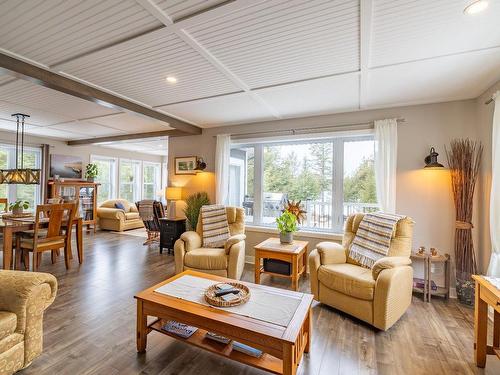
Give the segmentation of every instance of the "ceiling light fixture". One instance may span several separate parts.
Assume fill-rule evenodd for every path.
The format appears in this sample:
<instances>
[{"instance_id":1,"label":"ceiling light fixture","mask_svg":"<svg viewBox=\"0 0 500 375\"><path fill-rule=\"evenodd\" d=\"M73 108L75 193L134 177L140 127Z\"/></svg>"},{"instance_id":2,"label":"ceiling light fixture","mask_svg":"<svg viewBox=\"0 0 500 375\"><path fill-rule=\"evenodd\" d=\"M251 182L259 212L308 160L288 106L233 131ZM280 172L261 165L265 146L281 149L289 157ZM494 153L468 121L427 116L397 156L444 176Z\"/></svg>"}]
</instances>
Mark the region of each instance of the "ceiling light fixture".
<instances>
[{"instance_id":1,"label":"ceiling light fixture","mask_svg":"<svg viewBox=\"0 0 500 375\"><path fill-rule=\"evenodd\" d=\"M176 78L172 76L168 76L166 79L166 80L168 83L172 83L172 84L177 82L177 79Z\"/></svg>"},{"instance_id":2,"label":"ceiling light fixture","mask_svg":"<svg viewBox=\"0 0 500 375\"><path fill-rule=\"evenodd\" d=\"M488 6L488 1L484 0L474 0L468 5L464 8L464 14L469 14L467 15L475 14L479 13L485 10Z\"/></svg>"},{"instance_id":3,"label":"ceiling light fixture","mask_svg":"<svg viewBox=\"0 0 500 375\"><path fill-rule=\"evenodd\" d=\"M15 158L15 169L0 169L0 183L11 184L40 184L40 177L41 169L36 169L24 168L24 140L25 118L30 116L25 114L18 113L11 115L16 118L17 128L16 135Z\"/></svg>"}]
</instances>

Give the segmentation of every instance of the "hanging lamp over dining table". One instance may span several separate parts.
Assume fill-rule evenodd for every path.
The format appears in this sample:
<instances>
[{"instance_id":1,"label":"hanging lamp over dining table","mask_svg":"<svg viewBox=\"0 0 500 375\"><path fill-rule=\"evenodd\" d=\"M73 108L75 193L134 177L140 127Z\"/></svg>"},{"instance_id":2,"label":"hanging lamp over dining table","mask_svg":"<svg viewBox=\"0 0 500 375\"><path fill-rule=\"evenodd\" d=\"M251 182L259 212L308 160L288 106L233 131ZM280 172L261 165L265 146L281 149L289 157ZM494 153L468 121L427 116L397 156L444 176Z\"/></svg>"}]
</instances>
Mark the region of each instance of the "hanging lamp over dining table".
<instances>
[{"instance_id":1,"label":"hanging lamp over dining table","mask_svg":"<svg viewBox=\"0 0 500 375\"><path fill-rule=\"evenodd\" d=\"M16 131L15 162L15 169L0 169L0 183L5 184L40 184L40 178L41 170L39 169L24 168L24 144L25 122L25 118L30 117L29 115L18 113L11 115L16 118L16 123L17 127Z\"/></svg>"}]
</instances>

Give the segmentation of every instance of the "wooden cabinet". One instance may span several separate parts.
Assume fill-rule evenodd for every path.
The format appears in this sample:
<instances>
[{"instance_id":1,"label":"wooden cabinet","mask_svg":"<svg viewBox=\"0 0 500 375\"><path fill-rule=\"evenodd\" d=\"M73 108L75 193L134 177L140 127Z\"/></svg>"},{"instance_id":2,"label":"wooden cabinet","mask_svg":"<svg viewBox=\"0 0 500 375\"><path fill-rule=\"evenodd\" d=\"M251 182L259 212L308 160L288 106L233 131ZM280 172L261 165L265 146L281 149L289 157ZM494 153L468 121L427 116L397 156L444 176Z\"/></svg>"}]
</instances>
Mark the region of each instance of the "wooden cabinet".
<instances>
[{"instance_id":1,"label":"wooden cabinet","mask_svg":"<svg viewBox=\"0 0 500 375\"><path fill-rule=\"evenodd\" d=\"M180 218L171 219L169 218L159 218L160 226L160 253L162 253L164 247L169 251L174 248L175 241L180 238L181 234L186 231L186 219Z\"/></svg>"},{"instance_id":2,"label":"wooden cabinet","mask_svg":"<svg viewBox=\"0 0 500 375\"><path fill-rule=\"evenodd\" d=\"M72 180L58 181L50 180L48 183L48 198L62 198L66 201L70 201L79 199L79 215L82 219L84 225L87 225L87 230L89 230L92 225L95 233L96 228L97 214L97 191L99 184L91 182L78 180Z\"/></svg>"}]
</instances>

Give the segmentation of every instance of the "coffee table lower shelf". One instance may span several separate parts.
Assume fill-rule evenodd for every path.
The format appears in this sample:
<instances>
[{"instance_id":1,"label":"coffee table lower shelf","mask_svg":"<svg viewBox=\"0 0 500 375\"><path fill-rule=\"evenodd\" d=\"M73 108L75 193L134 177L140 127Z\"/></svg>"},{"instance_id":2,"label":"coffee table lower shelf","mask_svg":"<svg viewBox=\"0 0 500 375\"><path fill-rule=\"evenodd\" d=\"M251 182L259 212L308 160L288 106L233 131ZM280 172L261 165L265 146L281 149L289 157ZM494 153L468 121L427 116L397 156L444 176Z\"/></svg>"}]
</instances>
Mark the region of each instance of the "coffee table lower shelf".
<instances>
[{"instance_id":1,"label":"coffee table lower shelf","mask_svg":"<svg viewBox=\"0 0 500 375\"><path fill-rule=\"evenodd\" d=\"M283 365L282 360L266 353L263 353L262 357L257 358L232 349L232 342L226 344L220 343L210 339L205 338L207 331L199 328L193 335L188 338L184 338L166 331L161 328L167 323L161 319L157 319L152 323L148 325L149 332L153 330L194 346L247 365L252 366L276 374L283 374Z\"/></svg>"}]
</instances>

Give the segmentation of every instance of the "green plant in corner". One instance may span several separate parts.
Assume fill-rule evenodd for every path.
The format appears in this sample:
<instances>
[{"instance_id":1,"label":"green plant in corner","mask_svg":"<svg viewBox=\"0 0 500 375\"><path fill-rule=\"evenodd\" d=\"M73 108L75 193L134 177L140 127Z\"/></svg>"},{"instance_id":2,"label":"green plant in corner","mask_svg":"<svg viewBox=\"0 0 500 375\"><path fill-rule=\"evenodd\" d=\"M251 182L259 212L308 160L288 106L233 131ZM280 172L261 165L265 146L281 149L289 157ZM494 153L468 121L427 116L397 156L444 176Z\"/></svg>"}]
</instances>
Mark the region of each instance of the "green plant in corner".
<instances>
[{"instance_id":1,"label":"green plant in corner","mask_svg":"<svg viewBox=\"0 0 500 375\"><path fill-rule=\"evenodd\" d=\"M11 211L15 214L17 214L22 213L24 209L28 209L29 207L29 202L25 200L16 200L15 202L10 204L9 207L10 211Z\"/></svg>"},{"instance_id":2,"label":"green plant in corner","mask_svg":"<svg viewBox=\"0 0 500 375\"><path fill-rule=\"evenodd\" d=\"M189 226L191 230L196 230L199 214L200 210L203 205L210 205L210 200L206 192L199 192L189 196L186 200L186 206L183 210L188 222Z\"/></svg>"},{"instance_id":3,"label":"green plant in corner","mask_svg":"<svg viewBox=\"0 0 500 375\"><path fill-rule=\"evenodd\" d=\"M99 175L99 170L97 164L93 163L89 163L86 167L85 178L89 180L92 180Z\"/></svg>"}]
</instances>

